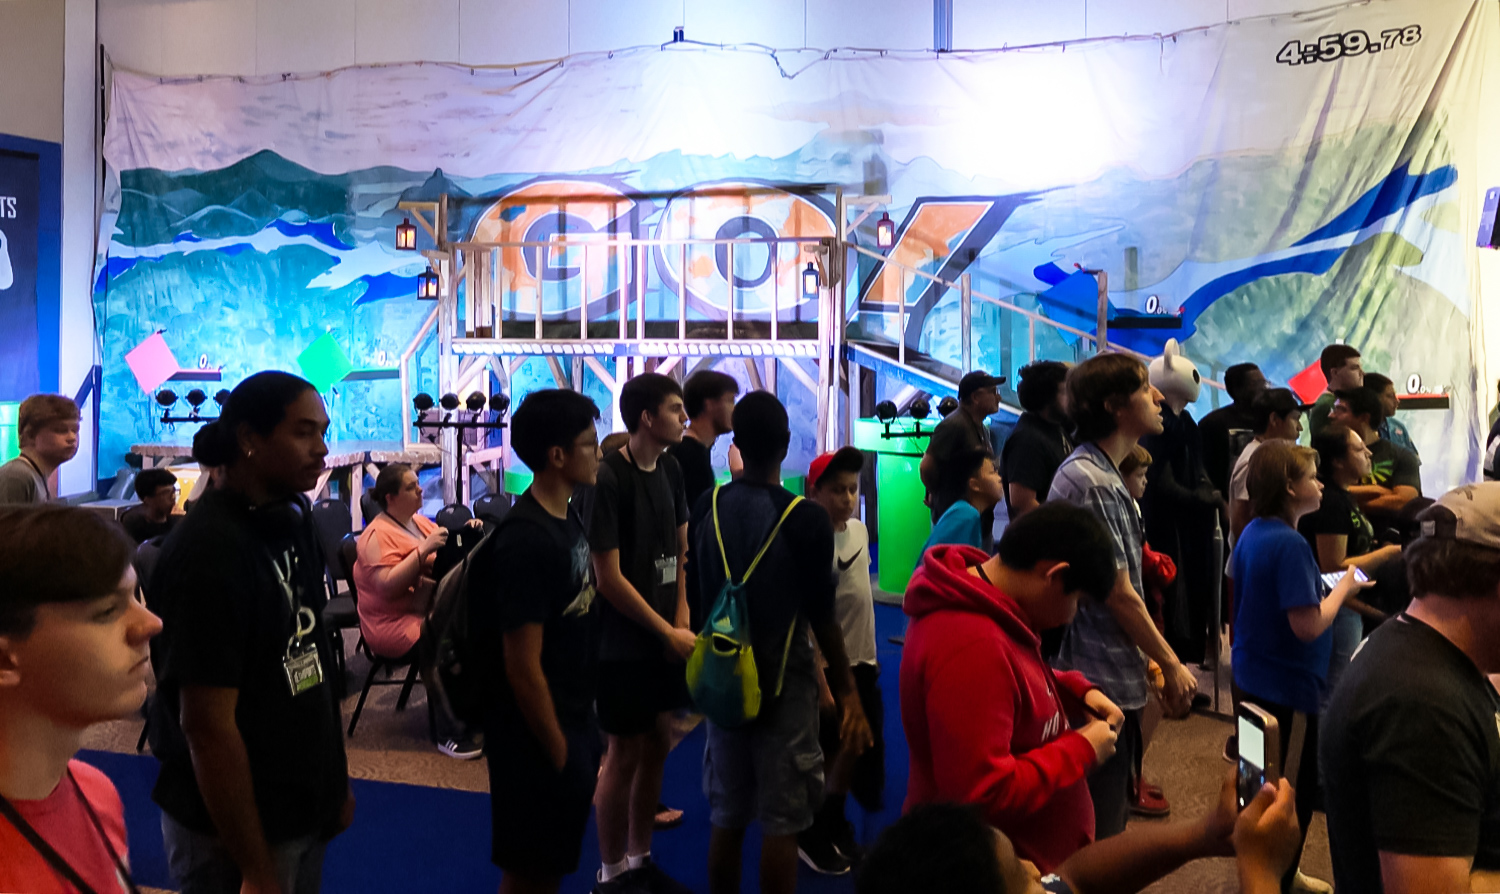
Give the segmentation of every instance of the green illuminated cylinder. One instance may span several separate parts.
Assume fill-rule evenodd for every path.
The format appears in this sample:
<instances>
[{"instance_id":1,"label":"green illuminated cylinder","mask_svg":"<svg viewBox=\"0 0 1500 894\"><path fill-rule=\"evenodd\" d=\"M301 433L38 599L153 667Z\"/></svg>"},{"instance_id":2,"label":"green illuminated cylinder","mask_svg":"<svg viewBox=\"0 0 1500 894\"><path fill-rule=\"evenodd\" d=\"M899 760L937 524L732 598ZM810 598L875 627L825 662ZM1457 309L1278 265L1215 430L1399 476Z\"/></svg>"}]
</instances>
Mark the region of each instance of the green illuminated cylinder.
<instances>
[{"instance_id":1,"label":"green illuminated cylinder","mask_svg":"<svg viewBox=\"0 0 1500 894\"><path fill-rule=\"evenodd\" d=\"M921 435L911 434L915 422L909 418L892 421L890 438L884 437L885 425L876 419L862 419L855 422L854 446L878 454L876 474L878 505L878 586L887 593L903 593L920 557L921 549L931 533L932 525L919 472L921 458L926 448L931 425L923 424Z\"/></svg>"}]
</instances>

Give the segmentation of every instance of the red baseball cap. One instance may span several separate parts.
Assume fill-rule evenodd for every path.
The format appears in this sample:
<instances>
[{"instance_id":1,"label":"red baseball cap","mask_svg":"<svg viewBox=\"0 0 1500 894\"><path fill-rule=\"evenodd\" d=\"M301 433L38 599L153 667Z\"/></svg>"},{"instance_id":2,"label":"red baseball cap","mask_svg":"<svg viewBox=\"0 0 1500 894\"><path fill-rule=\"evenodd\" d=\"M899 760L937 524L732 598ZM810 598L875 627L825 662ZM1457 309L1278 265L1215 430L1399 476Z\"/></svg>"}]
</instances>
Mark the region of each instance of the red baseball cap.
<instances>
[{"instance_id":1,"label":"red baseball cap","mask_svg":"<svg viewBox=\"0 0 1500 894\"><path fill-rule=\"evenodd\" d=\"M808 484L814 488L828 471L861 471L864 463L863 451L851 446L845 446L836 451L824 453L813 460L809 465Z\"/></svg>"}]
</instances>

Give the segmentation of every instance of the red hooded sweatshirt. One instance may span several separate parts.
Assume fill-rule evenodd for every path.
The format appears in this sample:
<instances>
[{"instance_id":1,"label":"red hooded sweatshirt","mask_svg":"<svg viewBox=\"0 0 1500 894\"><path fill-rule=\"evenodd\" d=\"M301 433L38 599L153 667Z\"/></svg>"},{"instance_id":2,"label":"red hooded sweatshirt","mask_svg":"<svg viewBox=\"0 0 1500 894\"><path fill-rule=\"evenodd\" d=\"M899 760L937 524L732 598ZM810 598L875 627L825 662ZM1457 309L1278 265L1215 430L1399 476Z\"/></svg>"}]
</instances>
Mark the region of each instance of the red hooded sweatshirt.
<instances>
[{"instance_id":1,"label":"red hooded sweatshirt","mask_svg":"<svg viewBox=\"0 0 1500 894\"><path fill-rule=\"evenodd\" d=\"M1018 854L1048 873L1094 838L1095 818L1085 777L1096 761L1094 748L1083 735L1070 729L1067 714L1082 711L1082 698L1094 687L1078 672L1053 672L1041 656L1039 636L1027 624L1023 611L1013 599L967 570L989 558L983 551L967 546L938 546L929 551L907 587L903 609L911 618L900 666L900 710L910 754L910 777L904 810L925 802L957 802L978 805L989 822L1010 837Z\"/></svg>"}]
</instances>

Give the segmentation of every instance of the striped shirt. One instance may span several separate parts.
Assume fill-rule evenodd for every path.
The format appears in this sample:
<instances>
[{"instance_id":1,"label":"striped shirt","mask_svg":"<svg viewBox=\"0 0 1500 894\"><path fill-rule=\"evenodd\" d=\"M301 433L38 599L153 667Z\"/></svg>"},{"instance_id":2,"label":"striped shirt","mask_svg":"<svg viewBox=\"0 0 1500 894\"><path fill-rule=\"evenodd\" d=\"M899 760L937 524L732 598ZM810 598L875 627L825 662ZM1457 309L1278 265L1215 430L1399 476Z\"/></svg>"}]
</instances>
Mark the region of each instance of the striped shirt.
<instances>
[{"instance_id":1,"label":"striped shirt","mask_svg":"<svg viewBox=\"0 0 1500 894\"><path fill-rule=\"evenodd\" d=\"M1086 598L1080 600L1076 617L1066 631L1060 652L1053 662L1057 668L1080 671L1123 710L1144 708L1148 692L1145 657L1102 602ZM1094 443L1085 443L1077 447L1057 470L1047 499L1064 501L1093 511L1111 532L1117 569L1125 569L1137 593L1143 593L1142 572L1143 525L1135 503L1111 459Z\"/></svg>"}]
</instances>

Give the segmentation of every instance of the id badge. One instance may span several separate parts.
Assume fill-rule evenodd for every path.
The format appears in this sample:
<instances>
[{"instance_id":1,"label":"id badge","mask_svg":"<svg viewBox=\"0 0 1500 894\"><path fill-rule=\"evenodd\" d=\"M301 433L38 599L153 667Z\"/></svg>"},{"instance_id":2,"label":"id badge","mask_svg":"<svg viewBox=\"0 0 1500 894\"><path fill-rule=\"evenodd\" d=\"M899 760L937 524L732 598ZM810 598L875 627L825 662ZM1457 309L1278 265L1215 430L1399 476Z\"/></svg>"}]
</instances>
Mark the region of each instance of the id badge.
<instances>
[{"instance_id":1,"label":"id badge","mask_svg":"<svg viewBox=\"0 0 1500 894\"><path fill-rule=\"evenodd\" d=\"M677 556L658 558L655 562L656 583L660 586L675 584L677 580Z\"/></svg>"},{"instance_id":2,"label":"id badge","mask_svg":"<svg viewBox=\"0 0 1500 894\"><path fill-rule=\"evenodd\" d=\"M304 646L290 648L284 660L284 668L291 695L295 697L320 685L323 681L323 672L317 648L313 642Z\"/></svg>"}]
</instances>

